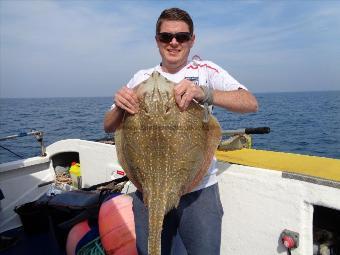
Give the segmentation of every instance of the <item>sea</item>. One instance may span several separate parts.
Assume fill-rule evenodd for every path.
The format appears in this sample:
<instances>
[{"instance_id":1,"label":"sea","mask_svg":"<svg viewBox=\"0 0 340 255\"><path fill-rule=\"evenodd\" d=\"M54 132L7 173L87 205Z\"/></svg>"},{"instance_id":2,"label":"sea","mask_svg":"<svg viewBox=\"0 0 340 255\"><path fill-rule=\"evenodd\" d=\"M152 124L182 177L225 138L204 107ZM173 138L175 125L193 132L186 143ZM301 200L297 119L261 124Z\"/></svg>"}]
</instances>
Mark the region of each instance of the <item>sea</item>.
<instances>
[{"instance_id":1,"label":"sea","mask_svg":"<svg viewBox=\"0 0 340 255\"><path fill-rule=\"evenodd\" d=\"M326 91L324 92L296 92L274 93L255 93L259 103L259 109L258 113L242 114L232 113L215 106L214 113L224 130L234 130L243 128L264 127L270 127L271 132L267 134L252 135L254 149L279 151L340 159L340 91ZM44 131L43 143L47 146L61 139L84 139L94 141L111 137L113 134L106 134L103 129L103 120L105 112L112 106L112 97L91 97L73 98L0 98L0 163L36 156L40 154L40 148L39 144L34 136L25 136L14 139L1 141L1 138L35 130Z\"/></svg>"}]
</instances>

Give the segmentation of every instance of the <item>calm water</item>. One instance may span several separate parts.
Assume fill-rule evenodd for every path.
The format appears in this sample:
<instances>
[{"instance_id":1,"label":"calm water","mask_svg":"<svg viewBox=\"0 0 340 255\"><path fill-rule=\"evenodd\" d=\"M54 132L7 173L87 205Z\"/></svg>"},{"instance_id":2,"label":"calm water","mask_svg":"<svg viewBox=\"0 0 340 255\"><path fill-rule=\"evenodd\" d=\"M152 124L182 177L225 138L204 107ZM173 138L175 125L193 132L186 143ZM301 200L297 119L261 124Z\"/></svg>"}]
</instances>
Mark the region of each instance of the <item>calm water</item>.
<instances>
[{"instance_id":1,"label":"calm water","mask_svg":"<svg viewBox=\"0 0 340 255\"><path fill-rule=\"evenodd\" d=\"M253 135L253 148L289 152L335 158L340 158L340 91L335 92L312 92L290 93L276 93L256 94L261 110L255 114L234 114L215 108L215 114L224 129L235 129L247 127L267 126L271 127L271 133L266 135ZM112 98L47 98L45 99L0 99L0 114L1 120L0 137L17 134L22 131L27 132L32 129L41 130L45 133L44 139L46 146L61 139L72 138L95 140L106 136L102 125L104 113L112 103ZM24 157L30 157L40 154L40 149L34 137L29 136L0 142L0 145ZM18 157L0 147L0 163L18 159Z\"/></svg>"}]
</instances>

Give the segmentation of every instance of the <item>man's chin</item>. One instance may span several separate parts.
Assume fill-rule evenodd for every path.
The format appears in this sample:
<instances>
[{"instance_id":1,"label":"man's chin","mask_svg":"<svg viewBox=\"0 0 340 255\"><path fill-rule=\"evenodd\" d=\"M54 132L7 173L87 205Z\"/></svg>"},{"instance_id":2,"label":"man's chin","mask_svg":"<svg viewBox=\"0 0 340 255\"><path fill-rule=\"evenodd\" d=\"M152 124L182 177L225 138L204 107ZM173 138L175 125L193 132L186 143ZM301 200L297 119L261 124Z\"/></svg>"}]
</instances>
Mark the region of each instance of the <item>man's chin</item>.
<instances>
[{"instance_id":1,"label":"man's chin","mask_svg":"<svg viewBox=\"0 0 340 255\"><path fill-rule=\"evenodd\" d=\"M167 55L166 57L168 58L166 58L168 62L178 62L180 59L181 58L177 55Z\"/></svg>"},{"instance_id":2,"label":"man's chin","mask_svg":"<svg viewBox=\"0 0 340 255\"><path fill-rule=\"evenodd\" d=\"M171 65L178 65L181 61L181 57L180 59L177 55L176 57L172 56L167 58L167 63L169 63Z\"/></svg>"}]
</instances>

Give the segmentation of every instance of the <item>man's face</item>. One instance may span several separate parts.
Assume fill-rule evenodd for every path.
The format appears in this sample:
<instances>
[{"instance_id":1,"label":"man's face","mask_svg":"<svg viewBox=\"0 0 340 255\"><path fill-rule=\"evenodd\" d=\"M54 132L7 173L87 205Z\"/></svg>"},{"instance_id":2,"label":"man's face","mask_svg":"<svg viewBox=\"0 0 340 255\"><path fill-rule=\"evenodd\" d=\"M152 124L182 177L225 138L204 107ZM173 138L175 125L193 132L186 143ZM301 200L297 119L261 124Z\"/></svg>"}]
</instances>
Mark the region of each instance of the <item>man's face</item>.
<instances>
[{"instance_id":1,"label":"man's face","mask_svg":"<svg viewBox=\"0 0 340 255\"><path fill-rule=\"evenodd\" d=\"M172 69L180 68L186 65L188 57L190 50L193 45L195 40L195 36L193 35L190 40L181 43L176 40L176 38L172 38L172 40L168 43L161 42L156 36L157 45L159 49L160 54L162 58L162 65L165 70ZM160 29L160 34L165 32L174 34L181 32L189 32L189 26L185 22L181 21L166 21L166 20L162 22Z\"/></svg>"}]
</instances>

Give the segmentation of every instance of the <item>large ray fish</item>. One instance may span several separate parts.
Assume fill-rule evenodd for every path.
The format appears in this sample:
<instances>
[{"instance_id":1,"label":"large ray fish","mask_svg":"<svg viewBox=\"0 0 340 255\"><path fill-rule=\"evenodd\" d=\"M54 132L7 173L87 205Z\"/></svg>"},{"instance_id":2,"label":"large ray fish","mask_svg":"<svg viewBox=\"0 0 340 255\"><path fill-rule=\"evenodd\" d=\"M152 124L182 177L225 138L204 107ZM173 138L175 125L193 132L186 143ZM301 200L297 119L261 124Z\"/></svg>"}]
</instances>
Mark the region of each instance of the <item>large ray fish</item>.
<instances>
[{"instance_id":1,"label":"large ray fish","mask_svg":"<svg viewBox=\"0 0 340 255\"><path fill-rule=\"evenodd\" d=\"M149 230L148 249L150 255L161 255L161 233L164 216L168 211L177 206L182 195L192 190L202 179L207 172L215 151L221 139L221 130L217 121L213 116L209 116L208 121L204 121L205 111L198 103L192 102L186 111L181 112L175 102L173 89L176 84L171 82L157 72L153 72L149 79L137 86L135 90L139 99L139 113L132 115L126 113L121 124L115 133L116 147L119 161L132 182L143 194L143 199L149 213Z\"/></svg>"}]
</instances>

